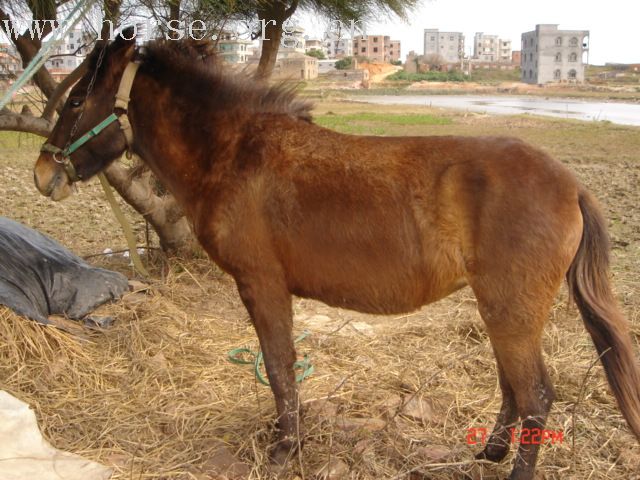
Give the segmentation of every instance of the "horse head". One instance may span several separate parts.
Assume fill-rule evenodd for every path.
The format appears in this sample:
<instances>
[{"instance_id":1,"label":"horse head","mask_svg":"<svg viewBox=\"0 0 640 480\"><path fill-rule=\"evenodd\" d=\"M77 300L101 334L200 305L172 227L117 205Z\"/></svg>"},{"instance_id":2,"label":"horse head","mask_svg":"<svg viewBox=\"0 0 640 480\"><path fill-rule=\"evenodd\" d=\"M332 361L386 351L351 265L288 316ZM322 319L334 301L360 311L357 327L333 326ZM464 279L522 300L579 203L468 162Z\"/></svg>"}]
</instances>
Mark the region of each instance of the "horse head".
<instances>
[{"instance_id":1,"label":"horse head","mask_svg":"<svg viewBox=\"0 0 640 480\"><path fill-rule=\"evenodd\" d=\"M132 28L125 29L112 43L98 42L90 56L88 70L71 90L53 129L42 148L34 169L34 178L36 186L41 193L56 201L64 199L72 193L72 184L79 180L87 180L104 169L126 151L132 137L127 115L128 96L137 64L132 63L135 53L135 40ZM124 82L125 97L120 99Z\"/></svg>"}]
</instances>

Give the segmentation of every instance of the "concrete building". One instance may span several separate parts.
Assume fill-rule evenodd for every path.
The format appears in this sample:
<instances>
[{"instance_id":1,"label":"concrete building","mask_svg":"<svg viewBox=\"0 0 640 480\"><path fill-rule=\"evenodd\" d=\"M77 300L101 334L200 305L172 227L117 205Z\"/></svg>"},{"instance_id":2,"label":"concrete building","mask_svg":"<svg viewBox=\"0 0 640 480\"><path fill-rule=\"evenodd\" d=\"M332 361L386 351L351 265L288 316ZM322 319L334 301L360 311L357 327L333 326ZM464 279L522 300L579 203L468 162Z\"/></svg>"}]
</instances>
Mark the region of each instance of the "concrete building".
<instances>
[{"instance_id":1,"label":"concrete building","mask_svg":"<svg viewBox=\"0 0 640 480\"><path fill-rule=\"evenodd\" d=\"M505 39L499 39L498 54L498 61L501 63L512 63L512 44L511 40Z\"/></svg>"},{"instance_id":2,"label":"concrete building","mask_svg":"<svg viewBox=\"0 0 640 480\"><path fill-rule=\"evenodd\" d=\"M329 35L325 42L325 47L327 51L327 56L330 58L336 58L336 59L353 56L353 40L350 38L333 38Z\"/></svg>"},{"instance_id":3,"label":"concrete building","mask_svg":"<svg viewBox=\"0 0 640 480\"><path fill-rule=\"evenodd\" d=\"M0 79L10 79L14 78L23 71L22 62L14 46L10 44L0 44Z\"/></svg>"},{"instance_id":4,"label":"concrete building","mask_svg":"<svg viewBox=\"0 0 640 480\"><path fill-rule=\"evenodd\" d=\"M283 35L282 37L278 55L281 58L285 58L289 56L298 56L295 54L304 54L306 50L306 39L304 35L304 28L297 26L293 27L288 27L283 30Z\"/></svg>"},{"instance_id":5,"label":"concrete building","mask_svg":"<svg viewBox=\"0 0 640 480\"><path fill-rule=\"evenodd\" d=\"M498 35L489 35L482 32L475 32L474 39L473 58L482 62L494 62L498 61L499 40Z\"/></svg>"},{"instance_id":6,"label":"concrete building","mask_svg":"<svg viewBox=\"0 0 640 480\"><path fill-rule=\"evenodd\" d=\"M538 24L534 30L522 34L521 62L522 82L534 84L542 84L552 82L583 82L588 46L589 30L559 30L556 24Z\"/></svg>"},{"instance_id":7,"label":"concrete building","mask_svg":"<svg viewBox=\"0 0 640 480\"><path fill-rule=\"evenodd\" d=\"M249 47L253 43L250 41L241 39L232 33L224 32L218 37L217 46L218 55L222 58L224 62L234 64L246 64L251 54Z\"/></svg>"},{"instance_id":8,"label":"concrete building","mask_svg":"<svg viewBox=\"0 0 640 480\"><path fill-rule=\"evenodd\" d=\"M273 71L272 78L277 79L304 80L310 80L318 77L318 60L319 59L298 53L296 54L290 54L277 60Z\"/></svg>"},{"instance_id":9,"label":"concrete building","mask_svg":"<svg viewBox=\"0 0 640 480\"><path fill-rule=\"evenodd\" d=\"M512 59L511 50L511 41L506 39L502 39L497 35L489 35L482 32L477 32L474 37L473 59L480 62L493 63L497 62L504 63L511 63Z\"/></svg>"},{"instance_id":10,"label":"concrete building","mask_svg":"<svg viewBox=\"0 0 640 480\"><path fill-rule=\"evenodd\" d=\"M45 62L45 66L54 73L63 74L68 74L80 65L88 53L87 45L91 44L91 36L87 33L78 28L70 31L64 38L62 44L55 48L51 57Z\"/></svg>"},{"instance_id":11,"label":"concrete building","mask_svg":"<svg viewBox=\"0 0 640 480\"><path fill-rule=\"evenodd\" d=\"M389 62L396 62L401 61L401 41L399 40L391 40L389 44Z\"/></svg>"},{"instance_id":12,"label":"concrete building","mask_svg":"<svg viewBox=\"0 0 640 480\"><path fill-rule=\"evenodd\" d=\"M306 37L305 40L305 53L312 51L317 51L321 52L326 57L328 52L325 44L326 43L319 39L310 38Z\"/></svg>"},{"instance_id":13,"label":"concrete building","mask_svg":"<svg viewBox=\"0 0 640 480\"><path fill-rule=\"evenodd\" d=\"M521 63L521 51L517 50L513 50L512 52L511 63L515 65L520 65Z\"/></svg>"},{"instance_id":14,"label":"concrete building","mask_svg":"<svg viewBox=\"0 0 640 480\"><path fill-rule=\"evenodd\" d=\"M381 35L361 35L353 38L353 55L361 57L367 57L370 61L383 63L388 61L388 54L390 42L390 37Z\"/></svg>"},{"instance_id":15,"label":"concrete building","mask_svg":"<svg viewBox=\"0 0 640 480\"><path fill-rule=\"evenodd\" d=\"M330 72L336 71L335 63L339 60L335 59L324 59L322 60L318 60L318 74L321 75L326 74Z\"/></svg>"},{"instance_id":16,"label":"concrete building","mask_svg":"<svg viewBox=\"0 0 640 480\"><path fill-rule=\"evenodd\" d=\"M462 32L441 32L437 29L424 29L424 56L437 55L441 57L448 63L455 63L459 62L464 58L465 38Z\"/></svg>"},{"instance_id":17,"label":"concrete building","mask_svg":"<svg viewBox=\"0 0 640 480\"><path fill-rule=\"evenodd\" d=\"M391 60L400 60L400 40L391 40L389 36L379 35L361 35L353 38L353 56L367 57L371 62L389 63Z\"/></svg>"}]
</instances>

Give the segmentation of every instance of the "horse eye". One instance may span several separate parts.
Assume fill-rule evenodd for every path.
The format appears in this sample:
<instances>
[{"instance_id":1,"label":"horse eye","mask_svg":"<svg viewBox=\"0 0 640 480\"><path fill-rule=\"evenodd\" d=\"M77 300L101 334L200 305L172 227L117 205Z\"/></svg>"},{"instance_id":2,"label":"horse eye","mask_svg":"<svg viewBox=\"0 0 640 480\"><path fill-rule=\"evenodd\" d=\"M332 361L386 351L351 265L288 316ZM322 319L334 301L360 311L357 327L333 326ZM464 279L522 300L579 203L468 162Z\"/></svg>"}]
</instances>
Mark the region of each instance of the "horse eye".
<instances>
[{"instance_id":1,"label":"horse eye","mask_svg":"<svg viewBox=\"0 0 640 480\"><path fill-rule=\"evenodd\" d=\"M72 108L76 108L81 106L83 102L83 100L81 99L71 99L70 101L70 105Z\"/></svg>"}]
</instances>

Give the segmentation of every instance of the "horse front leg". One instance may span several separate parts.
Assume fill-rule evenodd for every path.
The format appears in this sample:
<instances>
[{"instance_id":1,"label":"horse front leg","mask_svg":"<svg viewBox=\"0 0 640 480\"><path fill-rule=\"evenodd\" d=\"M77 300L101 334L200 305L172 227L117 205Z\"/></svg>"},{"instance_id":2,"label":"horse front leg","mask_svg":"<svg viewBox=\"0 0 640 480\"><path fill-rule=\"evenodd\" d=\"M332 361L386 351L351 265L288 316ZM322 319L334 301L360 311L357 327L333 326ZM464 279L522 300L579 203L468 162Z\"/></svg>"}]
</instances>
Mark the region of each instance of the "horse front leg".
<instances>
[{"instance_id":1,"label":"horse front leg","mask_svg":"<svg viewBox=\"0 0 640 480\"><path fill-rule=\"evenodd\" d=\"M284 282L276 280L277 275L251 275L236 281L241 298L249 313L258 336L270 385L276 401L277 415L278 442L270 453L272 462L284 464L296 449L299 444L299 403L293 366L296 358L292 334L292 300Z\"/></svg>"}]
</instances>

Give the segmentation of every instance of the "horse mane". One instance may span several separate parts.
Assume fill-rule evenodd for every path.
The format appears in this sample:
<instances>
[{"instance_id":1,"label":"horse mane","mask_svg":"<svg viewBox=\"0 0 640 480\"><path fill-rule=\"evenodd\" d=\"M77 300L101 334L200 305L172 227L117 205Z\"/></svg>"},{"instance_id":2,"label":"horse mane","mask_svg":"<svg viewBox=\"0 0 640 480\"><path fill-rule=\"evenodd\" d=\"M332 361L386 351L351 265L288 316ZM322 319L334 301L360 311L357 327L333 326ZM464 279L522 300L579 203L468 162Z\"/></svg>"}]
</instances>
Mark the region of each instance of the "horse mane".
<instances>
[{"instance_id":1,"label":"horse mane","mask_svg":"<svg viewBox=\"0 0 640 480\"><path fill-rule=\"evenodd\" d=\"M295 92L296 84L281 82L273 85L257 80L245 72L233 72L226 68L216 53L214 44L209 41L179 40L154 40L141 48L137 56L142 68L148 71L156 78L161 77L175 83L183 95L191 96L197 105L205 104L212 109L224 108L244 111L248 115L264 113L284 114L307 121L311 121L312 103L299 98Z\"/></svg>"}]
</instances>

